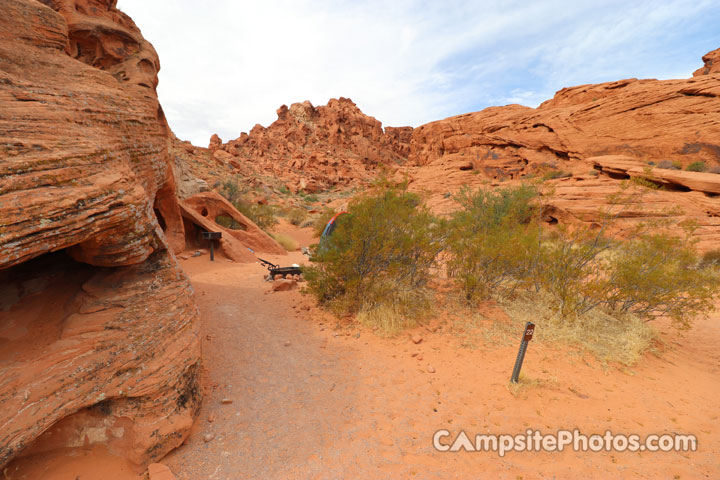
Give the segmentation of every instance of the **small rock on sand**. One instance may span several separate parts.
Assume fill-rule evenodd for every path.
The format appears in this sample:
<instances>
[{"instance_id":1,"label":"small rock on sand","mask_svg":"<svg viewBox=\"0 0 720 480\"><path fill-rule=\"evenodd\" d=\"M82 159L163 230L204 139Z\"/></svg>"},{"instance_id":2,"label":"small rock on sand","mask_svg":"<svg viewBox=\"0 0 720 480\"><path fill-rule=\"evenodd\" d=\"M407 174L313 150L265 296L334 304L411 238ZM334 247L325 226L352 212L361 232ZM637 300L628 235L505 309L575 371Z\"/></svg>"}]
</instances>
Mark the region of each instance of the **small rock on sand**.
<instances>
[{"instance_id":1,"label":"small rock on sand","mask_svg":"<svg viewBox=\"0 0 720 480\"><path fill-rule=\"evenodd\" d=\"M213 440L215 435L213 434L215 433L208 433L204 435L203 440L207 443Z\"/></svg>"},{"instance_id":2,"label":"small rock on sand","mask_svg":"<svg viewBox=\"0 0 720 480\"><path fill-rule=\"evenodd\" d=\"M412 343L418 344L422 342L423 340L422 336L415 334L416 335L412 335L411 340L414 342Z\"/></svg>"},{"instance_id":3,"label":"small rock on sand","mask_svg":"<svg viewBox=\"0 0 720 480\"><path fill-rule=\"evenodd\" d=\"M223 398L221 401L222 404L229 404L233 403L233 400L229 398Z\"/></svg>"},{"instance_id":4,"label":"small rock on sand","mask_svg":"<svg viewBox=\"0 0 720 480\"><path fill-rule=\"evenodd\" d=\"M293 280L283 279L279 279L281 280L276 280L273 284L272 291L288 291L293 289L297 287L297 283Z\"/></svg>"},{"instance_id":5,"label":"small rock on sand","mask_svg":"<svg viewBox=\"0 0 720 480\"><path fill-rule=\"evenodd\" d=\"M435 369L432 365L428 365L427 369L428 373L435 373L436 370Z\"/></svg>"}]
</instances>

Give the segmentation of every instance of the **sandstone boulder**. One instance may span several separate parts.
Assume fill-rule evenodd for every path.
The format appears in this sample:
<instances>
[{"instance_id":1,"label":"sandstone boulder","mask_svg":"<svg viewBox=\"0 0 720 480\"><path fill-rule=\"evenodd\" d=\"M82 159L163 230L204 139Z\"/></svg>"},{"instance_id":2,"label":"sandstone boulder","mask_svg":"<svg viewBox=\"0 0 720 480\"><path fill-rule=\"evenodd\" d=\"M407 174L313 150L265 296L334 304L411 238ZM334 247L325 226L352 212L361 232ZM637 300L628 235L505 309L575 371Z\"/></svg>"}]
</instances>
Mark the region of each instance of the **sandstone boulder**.
<instances>
[{"instance_id":1,"label":"sandstone boulder","mask_svg":"<svg viewBox=\"0 0 720 480\"><path fill-rule=\"evenodd\" d=\"M139 470L180 444L188 434L200 400L198 382L200 352L196 308L188 280L168 250L182 251L185 239L168 149L169 130L155 92L159 63L156 53L129 17L117 10L114 0L0 0L0 287L0 468L19 456L99 444L137 464Z\"/></svg>"}]
</instances>

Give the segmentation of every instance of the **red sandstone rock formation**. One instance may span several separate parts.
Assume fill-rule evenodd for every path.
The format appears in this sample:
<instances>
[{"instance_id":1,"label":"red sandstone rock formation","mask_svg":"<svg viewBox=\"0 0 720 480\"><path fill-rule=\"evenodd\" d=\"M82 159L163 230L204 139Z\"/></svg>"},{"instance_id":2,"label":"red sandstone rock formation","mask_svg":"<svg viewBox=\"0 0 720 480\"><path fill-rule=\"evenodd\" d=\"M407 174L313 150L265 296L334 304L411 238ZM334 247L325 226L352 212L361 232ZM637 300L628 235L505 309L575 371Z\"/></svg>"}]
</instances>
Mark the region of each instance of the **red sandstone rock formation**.
<instances>
[{"instance_id":1,"label":"red sandstone rock formation","mask_svg":"<svg viewBox=\"0 0 720 480\"><path fill-rule=\"evenodd\" d=\"M717 72L716 51L705 56L704 74L685 80L625 80L595 85L585 85L563 89L536 109L515 105L495 107L426 124L413 130L409 160L415 166L408 169L413 189L433 194L432 203L441 210L453 208L447 194L465 185L498 185L502 182L529 179L552 170L566 171L567 178L549 181L556 189L549 200L557 216L569 221L596 222L608 205L608 196L618 191L620 180L609 176L613 170L607 162L600 170L606 173L596 177L588 174L593 168L593 156L624 155L633 161L634 168L619 176L626 179L655 164L673 161L683 166L702 160L710 170L720 168L720 78ZM655 168L655 172L670 191L643 191L643 200L622 212L628 224L670 216L679 224L691 219L700 225L695 234L702 248L716 248L720 237L720 198L716 197L716 174L697 174ZM669 216L672 207L680 207L681 211Z\"/></svg>"},{"instance_id":2,"label":"red sandstone rock formation","mask_svg":"<svg viewBox=\"0 0 720 480\"><path fill-rule=\"evenodd\" d=\"M563 168L571 168L572 162L600 155L621 154L652 161L677 160L684 165L701 159L711 165L718 165L720 161L720 123L716 120L720 114L720 78L714 74L683 80L626 80L596 85L586 85L564 89L536 109L515 105L491 108L423 125L413 132L410 159L415 165L440 167L451 170L479 170L487 177L515 179L553 164Z\"/></svg>"},{"instance_id":3,"label":"red sandstone rock formation","mask_svg":"<svg viewBox=\"0 0 720 480\"><path fill-rule=\"evenodd\" d=\"M198 193L180 203L189 245L193 243L200 247L206 247L206 241L197 240L201 231L223 232L222 237L219 241L221 249L227 257L234 261L241 262L252 262L257 261L255 255L249 251L248 247L255 251L283 255L287 253L283 247L238 211L224 198L214 192ZM233 225L221 226L218 222L220 217L224 217L226 223Z\"/></svg>"},{"instance_id":4,"label":"red sandstone rock formation","mask_svg":"<svg viewBox=\"0 0 720 480\"><path fill-rule=\"evenodd\" d=\"M708 53L702 57L703 63L704 61L704 66L695 71L693 74L694 77L705 75L716 74L720 73L720 48Z\"/></svg>"},{"instance_id":5,"label":"red sandstone rock formation","mask_svg":"<svg viewBox=\"0 0 720 480\"><path fill-rule=\"evenodd\" d=\"M155 92L159 62L156 54L129 17L115 8L115 0L0 0L0 303L0 467L17 456L98 443L142 466L180 444L189 430L199 404L198 376L200 351L196 310L189 283L168 249L183 250L183 227L168 155L169 131Z\"/></svg>"},{"instance_id":6,"label":"red sandstone rock formation","mask_svg":"<svg viewBox=\"0 0 720 480\"><path fill-rule=\"evenodd\" d=\"M392 169L405 161L409 152L409 143L412 127L390 128L383 130L381 122L362 113L350 99L330 99L326 106L315 107L307 101L280 107L277 112L278 120L266 128L256 125L249 133L223 144L216 134L211 139L209 148L218 163L230 165L240 174L245 175L260 173L286 179L287 187L293 191L315 192L333 186L361 182L377 175L378 167L383 166Z\"/></svg>"}]
</instances>

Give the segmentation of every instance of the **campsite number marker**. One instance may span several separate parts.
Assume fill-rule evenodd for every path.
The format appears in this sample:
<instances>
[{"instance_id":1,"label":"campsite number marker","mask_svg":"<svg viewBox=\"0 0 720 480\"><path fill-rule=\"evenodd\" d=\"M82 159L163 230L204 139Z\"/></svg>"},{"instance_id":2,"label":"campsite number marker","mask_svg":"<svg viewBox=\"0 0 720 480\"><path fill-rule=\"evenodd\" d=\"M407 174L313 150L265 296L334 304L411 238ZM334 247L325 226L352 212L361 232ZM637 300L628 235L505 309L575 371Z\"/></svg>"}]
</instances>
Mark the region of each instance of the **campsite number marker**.
<instances>
[{"instance_id":1,"label":"campsite number marker","mask_svg":"<svg viewBox=\"0 0 720 480\"><path fill-rule=\"evenodd\" d=\"M527 322L524 330L519 350L517 356L511 379L511 383L518 383L518 379L529 341L531 340L534 332L535 326L532 322Z\"/></svg>"}]
</instances>

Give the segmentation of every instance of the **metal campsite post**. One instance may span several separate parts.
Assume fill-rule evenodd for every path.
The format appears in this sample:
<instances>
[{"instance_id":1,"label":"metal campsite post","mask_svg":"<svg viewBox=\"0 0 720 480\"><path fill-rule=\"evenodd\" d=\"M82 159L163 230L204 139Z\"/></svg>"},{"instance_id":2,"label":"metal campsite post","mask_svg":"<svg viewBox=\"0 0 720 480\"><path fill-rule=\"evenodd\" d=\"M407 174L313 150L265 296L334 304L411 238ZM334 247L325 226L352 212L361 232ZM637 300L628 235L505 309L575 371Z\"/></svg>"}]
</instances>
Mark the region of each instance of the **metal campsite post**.
<instances>
[{"instance_id":1,"label":"metal campsite post","mask_svg":"<svg viewBox=\"0 0 720 480\"><path fill-rule=\"evenodd\" d=\"M529 342L532 338L534 331L535 325L531 322L527 322L524 330L523 335L517 356L511 379L511 383L518 383L518 379L522 365Z\"/></svg>"},{"instance_id":2,"label":"metal campsite post","mask_svg":"<svg viewBox=\"0 0 720 480\"><path fill-rule=\"evenodd\" d=\"M202 238L208 240L210 243L210 260L214 262L214 240L222 238L222 232L202 232Z\"/></svg>"}]
</instances>

